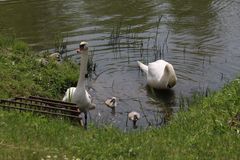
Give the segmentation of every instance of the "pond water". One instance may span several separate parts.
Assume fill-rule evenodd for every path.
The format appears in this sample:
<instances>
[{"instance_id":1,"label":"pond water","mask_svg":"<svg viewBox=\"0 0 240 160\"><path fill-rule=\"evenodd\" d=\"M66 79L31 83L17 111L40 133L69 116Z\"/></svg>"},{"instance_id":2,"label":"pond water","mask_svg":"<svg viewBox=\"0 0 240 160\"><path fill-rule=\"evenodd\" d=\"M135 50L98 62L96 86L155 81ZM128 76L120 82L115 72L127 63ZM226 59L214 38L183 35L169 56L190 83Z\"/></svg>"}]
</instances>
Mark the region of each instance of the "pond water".
<instances>
[{"instance_id":1,"label":"pond water","mask_svg":"<svg viewBox=\"0 0 240 160\"><path fill-rule=\"evenodd\" d=\"M1 0L0 5L0 33L8 35L14 35L30 44L34 49L39 51L54 48L56 40L59 35L63 37L69 51L62 56L70 56L75 61L79 62L79 57L72 50L76 48L81 40L88 41L93 54L93 60L96 65L95 75L88 82L88 86L96 104L97 108L91 112L91 119L98 124L111 123L121 128L125 128L128 111L134 110L140 112L142 117L138 123L139 127L147 127L149 122L158 126L165 123L169 116L178 111L182 97L189 97L197 92L205 93L207 89L214 90L218 89L238 75L240 70L240 9L240 2L236 0L133 0L121 0L117 1L107 0L44 0L40 1L34 0ZM177 85L173 89L166 91L155 91L146 87L146 76L138 69L136 61L139 60L147 63L161 58L169 62L174 66L178 79ZM110 109L104 105L104 100L115 95L119 100L116 113L112 114Z\"/></svg>"}]
</instances>

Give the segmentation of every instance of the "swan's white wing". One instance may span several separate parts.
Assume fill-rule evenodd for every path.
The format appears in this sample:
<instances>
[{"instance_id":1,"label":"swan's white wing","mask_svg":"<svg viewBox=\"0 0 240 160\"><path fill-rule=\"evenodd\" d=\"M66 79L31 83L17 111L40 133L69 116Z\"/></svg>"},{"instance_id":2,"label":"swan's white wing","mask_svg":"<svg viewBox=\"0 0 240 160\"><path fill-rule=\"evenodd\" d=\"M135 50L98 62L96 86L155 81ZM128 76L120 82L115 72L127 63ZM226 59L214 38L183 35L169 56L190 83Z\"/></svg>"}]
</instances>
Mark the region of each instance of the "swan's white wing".
<instances>
[{"instance_id":1,"label":"swan's white wing","mask_svg":"<svg viewBox=\"0 0 240 160\"><path fill-rule=\"evenodd\" d=\"M159 60L151 63L149 63L148 67L148 71L147 80L149 85L155 88L166 88L168 84L168 77L166 77L164 71L165 73L165 68L168 63L166 61L162 60Z\"/></svg>"},{"instance_id":2,"label":"swan's white wing","mask_svg":"<svg viewBox=\"0 0 240 160\"><path fill-rule=\"evenodd\" d=\"M86 94L86 96L89 102L92 102L92 98L90 94L89 94L87 90L85 90Z\"/></svg>"},{"instance_id":3,"label":"swan's white wing","mask_svg":"<svg viewBox=\"0 0 240 160\"><path fill-rule=\"evenodd\" d=\"M167 63L166 62L162 60L159 60L151 63L149 63L148 68L148 77L153 80L155 81L159 81L163 75L164 74L164 70Z\"/></svg>"},{"instance_id":4,"label":"swan's white wing","mask_svg":"<svg viewBox=\"0 0 240 160\"><path fill-rule=\"evenodd\" d=\"M96 106L93 102L93 100L91 96L87 91L88 90L84 90L86 91L87 100L90 105L89 109L92 110L90 109L95 109Z\"/></svg>"},{"instance_id":5,"label":"swan's white wing","mask_svg":"<svg viewBox=\"0 0 240 160\"><path fill-rule=\"evenodd\" d=\"M66 90L68 91L66 91L62 101L67 102L71 102L72 100L73 95L76 89L76 87L71 87Z\"/></svg>"}]
</instances>

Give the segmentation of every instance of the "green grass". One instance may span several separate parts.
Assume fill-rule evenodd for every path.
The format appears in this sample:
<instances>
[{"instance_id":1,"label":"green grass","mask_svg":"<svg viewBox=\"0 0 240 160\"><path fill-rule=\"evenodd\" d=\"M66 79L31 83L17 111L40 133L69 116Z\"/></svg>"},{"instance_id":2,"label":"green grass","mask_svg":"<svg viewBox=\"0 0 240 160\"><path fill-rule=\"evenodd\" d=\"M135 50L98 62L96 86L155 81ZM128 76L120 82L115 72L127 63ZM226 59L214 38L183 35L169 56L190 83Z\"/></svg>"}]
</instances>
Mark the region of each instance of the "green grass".
<instances>
[{"instance_id":1,"label":"green grass","mask_svg":"<svg viewBox=\"0 0 240 160\"><path fill-rule=\"evenodd\" d=\"M239 149L240 145L239 123L231 127L229 126L228 121L240 111L240 79L236 79L221 90L206 97L199 98L192 103L189 110L179 112L170 122L167 126L160 128L152 128L143 131L139 130L131 132L125 133L111 126L96 127L92 124L85 130L66 121L35 116L30 113L10 112L0 110L0 159L84 159L180 159L239 159L240 155ZM28 83L24 82L26 78L20 76L18 80L12 84L7 81L1 82L1 88L9 92L6 94L1 90L0 95L5 97L14 96L18 93L24 95L32 93L31 89L22 87L29 83L33 84L39 87L38 94L53 97L57 95L58 85L66 84L56 79L57 85L51 85L53 90L45 88L45 84L39 82L34 79L30 79ZM57 71L59 66L52 64L54 67L46 68L41 71L42 77L46 80L50 79L52 72L59 74L68 70L69 64L66 65L61 72ZM10 59L15 55L11 52L13 55L0 61L1 68L5 66L3 70L7 74L6 70L12 67L7 67L1 63L11 63ZM26 69L21 72L27 75L35 71L37 68L30 70ZM14 90L8 91L10 87L18 85L18 92ZM13 67L17 71L21 68L21 64L17 67ZM30 61L22 63L24 67ZM1 48L0 54L2 58L2 50L6 50ZM26 61L27 57L24 58L19 61ZM24 92L20 92L23 88Z\"/></svg>"},{"instance_id":2,"label":"green grass","mask_svg":"<svg viewBox=\"0 0 240 160\"><path fill-rule=\"evenodd\" d=\"M22 96L35 95L49 97L53 98L58 98L62 97L63 92L70 86L76 85L79 73L79 69L77 65L67 61L65 61L60 65L54 61L49 59L49 64L45 66L38 61L41 57L37 54L30 50L28 46L24 43L16 40L12 38L6 38L0 37L0 75L1 79L0 88L0 98L7 98L15 96Z\"/></svg>"}]
</instances>

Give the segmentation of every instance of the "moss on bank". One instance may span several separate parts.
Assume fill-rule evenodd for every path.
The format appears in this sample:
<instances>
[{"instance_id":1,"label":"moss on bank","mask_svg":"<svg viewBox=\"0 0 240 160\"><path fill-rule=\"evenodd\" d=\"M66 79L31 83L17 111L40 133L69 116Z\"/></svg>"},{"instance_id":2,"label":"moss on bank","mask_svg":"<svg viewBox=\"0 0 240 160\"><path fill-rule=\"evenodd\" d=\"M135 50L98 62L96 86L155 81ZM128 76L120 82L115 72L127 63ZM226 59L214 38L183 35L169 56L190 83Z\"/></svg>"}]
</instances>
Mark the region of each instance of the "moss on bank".
<instances>
[{"instance_id":1,"label":"moss on bank","mask_svg":"<svg viewBox=\"0 0 240 160\"><path fill-rule=\"evenodd\" d=\"M0 159L100 159L201 159L239 159L240 155L240 136L238 132L239 126L230 127L228 123L229 119L240 112L240 79L237 79L218 92L212 94L205 98L200 98L191 105L189 111L185 112L183 111L178 113L167 126L160 128L151 128L145 131L138 131L126 133L110 126L99 128L91 125L87 131L72 125L69 122L56 119L50 119L43 117L36 117L29 113L9 112L0 110ZM4 76L3 82L1 78L1 86L0 97L10 97L18 95L39 95L53 97L58 97L62 88L57 86L63 86L68 84L63 80L67 80L72 83L76 79L75 70L72 64L67 63L59 66L53 62L47 67L38 66L34 59L36 58L28 48L17 50L13 49L17 42L11 43L3 48L0 40L0 58L1 76ZM49 82L52 85L46 85L45 81ZM36 73L37 77L31 76Z\"/></svg>"}]
</instances>

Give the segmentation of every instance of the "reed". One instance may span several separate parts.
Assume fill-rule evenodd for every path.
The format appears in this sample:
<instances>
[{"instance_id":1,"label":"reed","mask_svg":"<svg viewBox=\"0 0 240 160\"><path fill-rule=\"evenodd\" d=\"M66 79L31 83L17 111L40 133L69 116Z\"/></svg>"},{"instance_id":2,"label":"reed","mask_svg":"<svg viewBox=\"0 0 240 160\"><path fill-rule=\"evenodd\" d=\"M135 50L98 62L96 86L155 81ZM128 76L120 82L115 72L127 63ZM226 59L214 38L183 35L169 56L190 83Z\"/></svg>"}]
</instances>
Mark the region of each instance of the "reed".
<instances>
[{"instance_id":1,"label":"reed","mask_svg":"<svg viewBox=\"0 0 240 160\"><path fill-rule=\"evenodd\" d=\"M56 52L57 52L61 54L68 52L67 51L67 41L64 41L64 35L63 34L57 33L54 38L55 53Z\"/></svg>"},{"instance_id":2,"label":"reed","mask_svg":"<svg viewBox=\"0 0 240 160\"><path fill-rule=\"evenodd\" d=\"M121 58L121 52L125 52L126 50L126 57L129 64L131 62L131 58L137 58L132 56L132 54L138 52L140 60L145 63L149 63L151 61L155 61L159 59L164 59L164 54L169 51L168 50L168 46L169 30L165 33L160 32L160 31L162 16L161 16L157 19L156 24L156 28L154 32L155 33L149 33L149 34L148 38L144 39L140 37L140 33L130 25L124 28L121 24L121 23L113 28L110 34L109 43L112 47L114 52L114 54L119 54L120 56L114 56L120 58ZM147 45L142 45L145 44Z\"/></svg>"}]
</instances>

